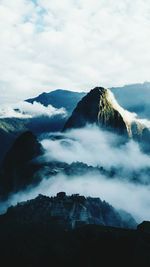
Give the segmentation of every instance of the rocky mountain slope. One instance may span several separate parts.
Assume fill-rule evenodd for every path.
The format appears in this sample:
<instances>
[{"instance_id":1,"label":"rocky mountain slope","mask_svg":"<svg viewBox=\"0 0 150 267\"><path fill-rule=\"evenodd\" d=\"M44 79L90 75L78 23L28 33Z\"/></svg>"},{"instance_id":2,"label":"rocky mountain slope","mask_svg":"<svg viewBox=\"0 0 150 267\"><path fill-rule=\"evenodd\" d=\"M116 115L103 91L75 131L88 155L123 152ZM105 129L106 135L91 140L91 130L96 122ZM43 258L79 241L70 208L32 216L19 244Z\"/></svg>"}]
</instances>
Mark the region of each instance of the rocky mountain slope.
<instances>
[{"instance_id":1,"label":"rocky mountain slope","mask_svg":"<svg viewBox=\"0 0 150 267\"><path fill-rule=\"evenodd\" d=\"M49 224L61 225L65 229L72 229L86 224L90 224L110 226L125 228L136 228L136 223L132 216L128 214L124 213L124 216L116 210L110 205L106 202L102 201L98 198L92 198L90 197L86 198L77 194L68 196L63 192L59 192L56 197L49 197L40 195L36 198L32 200L25 202L19 203L16 207L12 207L8 209L7 213L1 217L12 221L12 222L16 221L24 224L28 223L41 223L43 222Z\"/></svg>"},{"instance_id":2,"label":"rocky mountain slope","mask_svg":"<svg viewBox=\"0 0 150 267\"><path fill-rule=\"evenodd\" d=\"M109 92L108 90L101 87L96 87L87 94L78 104L74 111L73 111L72 115L66 123L64 129L65 130L72 128L79 128L83 127L87 124L92 124L94 123L108 129L114 129L119 132L123 132L126 133L127 131L126 125L120 113L115 109L110 101L109 102L108 96Z\"/></svg>"}]
</instances>

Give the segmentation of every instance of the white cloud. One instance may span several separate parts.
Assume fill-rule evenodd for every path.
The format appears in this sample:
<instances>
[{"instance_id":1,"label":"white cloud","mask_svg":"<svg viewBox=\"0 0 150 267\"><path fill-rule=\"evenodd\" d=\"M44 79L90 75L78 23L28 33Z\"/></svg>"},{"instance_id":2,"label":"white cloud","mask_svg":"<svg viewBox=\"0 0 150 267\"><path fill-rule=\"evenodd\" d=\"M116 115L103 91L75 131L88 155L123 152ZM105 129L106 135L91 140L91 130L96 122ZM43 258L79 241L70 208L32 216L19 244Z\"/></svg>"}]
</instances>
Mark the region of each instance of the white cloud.
<instances>
[{"instance_id":1,"label":"white cloud","mask_svg":"<svg viewBox=\"0 0 150 267\"><path fill-rule=\"evenodd\" d=\"M24 101L14 104L5 105L1 105L0 110L0 118L25 118L23 119L29 118L43 116L51 117L57 115L67 116L65 115L67 114L64 108L57 109L55 108L51 105L49 105L46 107L43 105L37 102L34 102L33 104L26 102L22 102Z\"/></svg>"},{"instance_id":2,"label":"white cloud","mask_svg":"<svg viewBox=\"0 0 150 267\"><path fill-rule=\"evenodd\" d=\"M42 91L48 91L55 88L68 88L76 90L88 90L96 85L100 84L107 87L127 83L149 80L149 67L150 57L149 53L150 41L150 14L149 0L138 0L132 1L126 0L92 0L64 0L60 1L56 0L29 0L16 0L14 1L0 0L0 16L1 20L0 29L1 38L0 49L1 64L0 73L0 95L4 96L16 96L20 98L25 98L30 95L35 95Z\"/></svg>"},{"instance_id":3,"label":"white cloud","mask_svg":"<svg viewBox=\"0 0 150 267\"><path fill-rule=\"evenodd\" d=\"M140 151L139 145L132 140L126 143L122 143L122 145L118 145L121 144L119 137L109 132L105 132L101 130L95 126L88 126L90 127L80 129L72 130L64 134L64 138L59 140L53 140L48 137L47 139L42 141L42 145L43 145L46 151L45 157L47 161L52 160L56 160L69 163L76 162L83 162L89 165L96 166L102 166L108 169L112 167L122 168L128 173L139 170L143 168L148 168L150 165L150 157Z\"/></svg>"}]
</instances>

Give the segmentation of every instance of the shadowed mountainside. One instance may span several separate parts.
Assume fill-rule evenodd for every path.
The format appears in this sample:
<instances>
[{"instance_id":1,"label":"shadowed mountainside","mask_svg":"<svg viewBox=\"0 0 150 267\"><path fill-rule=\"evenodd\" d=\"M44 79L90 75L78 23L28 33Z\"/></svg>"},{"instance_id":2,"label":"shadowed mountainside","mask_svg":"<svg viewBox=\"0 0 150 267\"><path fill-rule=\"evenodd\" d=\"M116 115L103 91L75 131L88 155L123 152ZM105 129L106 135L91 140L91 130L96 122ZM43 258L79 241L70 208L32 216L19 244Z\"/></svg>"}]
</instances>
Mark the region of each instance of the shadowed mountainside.
<instances>
[{"instance_id":1,"label":"shadowed mountainside","mask_svg":"<svg viewBox=\"0 0 150 267\"><path fill-rule=\"evenodd\" d=\"M39 167L34 160L38 156L42 155L43 151L42 146L38 142L36 138L31 132L27 131L18 137L15 141L11 148L8 152L6 156L1 169L0 178L0 197L7 197L10 193L14 193L20 190L33 183L34 181L34 175L36 171L37 171Z\"/></svg>"},{"instance_id":2,"label":"shadowed mountainside","mask_svg":"<svg viewBox=\"0 0 150 267\"><path fill-rule=\"evenodd\" d=\"M111 206L105 202L100 201L100 199L85 198L77 195L67 197L63 192L52 198L40 196L35 199L24 203L20 203L17 207L10 208L6 214L0 216L0 232L1 240L0 244L1 260L6 267L11 264L17 267L21 266L25 267L29 266L36 267L51 265L55 267L62 266L67 267L74 266L90 266L94 267L105 266L116 266L149 267L150 261L150 235L149 231L150 227L150 222L144 222L138 226L137 230L120 228L101 225L97 225L99 219L102 223L105 221L105 225L111 223L112 218L118 221L118 216ZM68 227L67 220L67 215L71 216L69 218L73 220L83 219L83 224L80 220L76 222L75 227ZM95 220L88 222L90 216ZM68 209L68 214L65 213ZM101 221L103 217L104 221Z\"/></svg>"},{"instance_id":3,"label":"shadowed mountainside","mask_svg":"<svg viewBox=\"0 0 150 267\"><path fill-rule=\"evenodd\" d=\"M6 154L10 148L17 137L22 133L28 130L25 124L25 120L18 119L14 118L0 118L0 165Z\"/></svg>"}]
</instances>

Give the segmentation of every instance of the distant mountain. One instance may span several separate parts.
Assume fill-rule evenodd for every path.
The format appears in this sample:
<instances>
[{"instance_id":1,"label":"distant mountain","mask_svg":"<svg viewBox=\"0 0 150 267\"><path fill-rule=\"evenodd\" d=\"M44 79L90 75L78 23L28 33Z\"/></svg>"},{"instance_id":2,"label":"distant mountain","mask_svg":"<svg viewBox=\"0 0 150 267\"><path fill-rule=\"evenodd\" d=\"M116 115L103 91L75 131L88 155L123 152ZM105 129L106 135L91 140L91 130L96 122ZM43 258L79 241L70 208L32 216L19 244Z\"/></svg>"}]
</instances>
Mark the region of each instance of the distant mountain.
<instances>
[{"instance_id":1,"label":"distant mountain","mask_svg":"<svg viewBox=\"0 0 150 267\"><path fill-rule=\"evenodd\" d=\"M130 111L133 112L137 113L138 115L139 116L143 118L150 118L150 106L149 102L150 96L150 82L144 82L146 83L142 83L132 84L126 85L122 87L116 87L110 88L116 98L119 102L121 106Z\"/></svg>"},{"instance_id":2,"label":"distant mountain","mask_svg":"<svg viewBox=\"0 0 150 267\"><path fill-rule=\"evenodd\" d=\"M20 190L24 189L29 185L33 184L37 182L36 179L34 181L34 174L38 171L39 165L34 162L34 159L39 156L42 155L43 151L42 146L38 142L36 138L32 133L28 131L20 135L15 141L11 148L7 153L5 158L3 162L0 174L0 198L6 198L11 194L19 191Z\"/></svg>"},{"instance_id":3,"label":"distant mountain","mask_svg":"<svg viewBox=\"0 0 150 267\"><path fill-rule=\"evenodd\" d=\"M34 98L29 99L25 100L30 103L32 103L35 101L40 103L44 105L45 106L51 105L56 108L65 108L69 114L71 113L77 104L83 96L85 96L86 93L69 91L69 90L58 89L48 93L45 93L45 92Z\"/></svg>"}]
</instances>

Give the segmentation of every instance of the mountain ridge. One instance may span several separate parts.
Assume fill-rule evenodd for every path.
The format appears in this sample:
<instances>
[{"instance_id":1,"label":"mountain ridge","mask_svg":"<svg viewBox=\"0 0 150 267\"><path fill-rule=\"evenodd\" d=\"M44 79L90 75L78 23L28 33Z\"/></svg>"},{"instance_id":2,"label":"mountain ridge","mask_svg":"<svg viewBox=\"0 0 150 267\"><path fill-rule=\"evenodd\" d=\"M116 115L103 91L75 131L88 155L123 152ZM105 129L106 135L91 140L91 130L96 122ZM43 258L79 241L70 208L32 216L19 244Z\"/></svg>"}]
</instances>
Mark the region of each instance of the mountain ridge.
<instances>
[{"instance_id":1,"label":"mountain ridge","mask_svg":"<svg viewBox=\"0 0 150 267\"><path fill-rule=\"evenodd\" d=\"M27 102L32 103L35 101L40 103L44 105L45 106L51 105L56 108L65 108L69 113L70 114L73 110L75 107L77 103L86 93L82 92L76 92L63 89L56 89L56 90L49 92L48 93L44 92L37 96L37 97L26 99Z\"/></svg>"}]
</instances>

